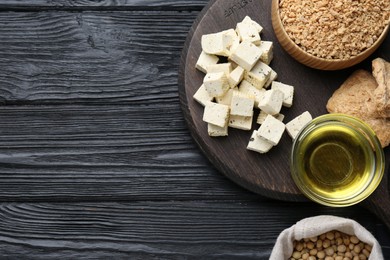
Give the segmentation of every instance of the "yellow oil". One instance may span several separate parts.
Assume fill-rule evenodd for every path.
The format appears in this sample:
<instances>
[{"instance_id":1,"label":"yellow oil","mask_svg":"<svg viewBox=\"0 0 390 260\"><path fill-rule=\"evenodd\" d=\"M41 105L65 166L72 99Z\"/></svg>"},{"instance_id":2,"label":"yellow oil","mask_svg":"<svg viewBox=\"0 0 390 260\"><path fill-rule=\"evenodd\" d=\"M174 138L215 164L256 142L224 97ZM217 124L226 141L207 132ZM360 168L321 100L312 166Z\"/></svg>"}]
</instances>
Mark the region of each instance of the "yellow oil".
<instances>
[{"instance_id":1,"label":"yellow oil","mask_svg":"<svg viewBox=\"0 0 390 260\"><path fill-rule=\"evenodd\" d=\"M344 200L354 197L368 187L375 162L375 156L367 139L362 133L342 124L338 125L333 124L331 125L323 125L310 132L300 144L297 161L298 170L302 175L300 176L302 183L318 196L331 200L337 200L341 198Z\"/></svg>"}]
</instances>

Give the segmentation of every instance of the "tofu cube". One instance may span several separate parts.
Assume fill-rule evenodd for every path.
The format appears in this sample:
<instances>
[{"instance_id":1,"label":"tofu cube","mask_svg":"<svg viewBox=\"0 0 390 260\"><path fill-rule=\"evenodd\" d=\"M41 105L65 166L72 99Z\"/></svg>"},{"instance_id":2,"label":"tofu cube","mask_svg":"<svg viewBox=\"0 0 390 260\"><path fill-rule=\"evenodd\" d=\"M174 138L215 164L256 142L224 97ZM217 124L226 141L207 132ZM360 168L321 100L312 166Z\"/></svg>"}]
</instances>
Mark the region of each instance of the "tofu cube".
<instances>
[{"instance_id":1,"label":"tofu cube","mask_svg":"<svg viewBox=\"0 0 390 260\"><path fill-rule=\"evenodd\" d=\"M212 102L208 102L204 108L203 121L220 127L225 127L227 124L229 117L229 106L223 105L224 104L219 104Z\"/></svg>"},{"instance_id":2,"label":"tofu cube","mask_svg":"<svg viewBox=\"0 0 390 260\"><path fill-rule=\"evenodd\" d=\"M274 146L278 144L284 132L286 127L285 124L271 115L268 115L258 130L258 136L263 139L274 145Z\"/></svg>"},{"instance_id":3,"label":"tofu cube","mask_svg":"<svg viewBox=\"0 0 390 260\"><path fill-rule=\"evenodd\" d=\"M311 115L307 110L300 115L296 117L292 120L286 124L286 129L291 138L295 139L301 129L312 120L312 116Z\"/></svg>"},{"instance_id":4,"label":"tofu cube","mask_svg":"<svg viewBox=\"0 0 390 260\"><path fill-rule=\"evenodd\" d=\"M260 125L264 122L266 118L269 114L268 114L265 112L261 110L260 111L260 112L257 118L256 123Z\"/></svg>"},{"instance_id":5,"label":"tofu cube","mask_svg":"<svg viewBox=\"0 0 390 260\"><path fill-rule=\"evenodd\" d=\"M278 114L273 116L275 117L275 118L282 122L283 122L283 121L285 117L286 116L282 114Z\"/></svg>"},{"instance_id":6,"label":"tofu cube","mask_svg":"<svg viewBox=\"0 0 390 260\"><path fill-rule=\"evenodd\" d=\"M233 94L234 91L239 89L235 88L233 89L229 89L225 95L220 97L216 97L215 99L217 103L222 104L229 106L230 106Z\"/></svg>"},{"instance_id":7,"label":"tofu cube","mask_svg":"<svg viewBox=\"0 0 390 260\"><path fill-rule=\"evenodd\" d=\"M246 116L230 115L230 117L228 122L228 126L234 128L244 130L251 130L252 126L253 118L253 110L252 112L252 116Z\"/></svg>"},{"instance_id":8,"label":"tofu cube","mask_svg":"<svg viewBox=\"0 0 390 260\"><path fill-rule=\"evenodd\" d=\"M207 72L207 67L218 63L219 59L217 56L208 54L203 51L202 51L198 59L195 67L199 70L206 74Z\"/></svg>"},{"instance_id":9,"label":"tofu cube","mask_svg":"<svg viewBox=\"0 0 390 260\"><path fill-rule=\"evenodd\" d=\"M259 89L263 88L264 86L267 82L270 76L270 74L272 70L268 65L260 61L256 63L256 64L250 71L246 71L244 78L246 80Z\"/></svg>"},{"instance_id":10,"label":"tofu cube","mask_svg":"<svg viewBox=\"0 0 390 260\"><path fill-rule=\"evenodd\" d=\"M202 84L193 96L194 99L203 106L205 106L207 102L213 101L214 97L210 96L208 92L206 90L204 84Z\"/></svg>"},{"instance_id":11,"label":"tofu cube","mask_svg":"<svg viewBox=\"0 0 390 260\"><path fill-rule=\"evenodd\" d=\"M271 72L268 80L264 86L264 88L269 88L271 86L272 82L276 80L278 75L277 72L275 72L271 67Z\"/></svg>"},{"instance_id":12,"label":"tofu cube","mask_svg":"<svg viewBox=\"0 0 390 260\"><path fill-rule=\"evenodd\" d=\"M223 39L226 50L226 57L230 56L231 52L239 45L240 41L240 37L239 37L234 29L228 29L230 30L223 31Z\"/></svg>"},{"instance_id":13,"label":"tofu cube","mask_svg":"<svg viewBox=\"0 0 390 260\"><path fill-rule=\"evenodd\" d=\"M232 43L230 47L228 47L229 55L228 57L230 57L233 52L235 52L235 51L240 44L241 43L240 38L241 37L237 36Z\"/></svg>"},{"instance_id":14,"label":"tofu cube","mask_svg":"<svg viewBox=\"0 0 390 260\"><path fill-rule=\"evenodd\" d=\"M273 115L279 114L280 113L284 98L284 94L280 90L274 89L270 89L265 92L262 99L260 100L259 104L259 108L268 114Z\"/></svg>"},{"instance_id":15,"label":"tofu cube","mask_svg":"<svg viewBox=\"0 0 390 260\"><path fill-rule=\"evenodd\" d=\"M260 35L257 28L251 23L239 22L241 23L237 23L236 28L236 32L240 38L241 41L247 41L251 42L256 45L258 45L262 42L261 41Z\"/></svg>"},{"instance_id":16,"label":"tofu cube","mask_svg":"<svg viewBox=\"0 0 390 260\"><path fill-rule=\"evenodd\" d=\"M232 97L230 108L231 108L230 114L232 115L245 116L253 116L254 101L254 97L242 93L238 91L234 91Z\"/></svg>"},{"instance_id":17,"label":"tofu cube","mask_svg":"<svg viewBox=\"0 0 390 260\"><path fill-rule=\"evenodd\" d=\"M261 54L262 54L260 49L255 45L251 42L247 41L244 41L239 44L229 57L230 59L246 70L249 71L252 69L260 58Z\"/></svg>"},{"instance_id":18,"label":"tofu cube","mask_svg":"<svg viewBox=\"0 0 390 260\"><path fill-rule=\"evenodd\" d=\"M207 73L205 77L204 78L203 83L207 92L208 92L210 96L215 97L219 97L225 95L229 88L230 88L227 79L226 74L223 72L219 72L215 73Z\"/></svg>"},{"instance_id":19,"label":"tofu cube","mask_svg":"<svg viewBox=\"0 0 390 260\"><path fill-rule=\"evenodd\" d=\"M256 123L260 125L263 123L268 115L266 112L262 111L261 110L257 118ZM283 121L285 116L282 114L278 114L273 116L275 117L275 118L281 121Z\"/></svg>"},{"instance_id":20,"label":"tofu cube","mask_svg":"<svg viewBox=\"0 0 390 260\"><path fill-rule=\"evenodd\" d=\"M230 48L238 36L236 34L234 29L228 29L230 30L221 31L221 32L202 35L201 40L201 42L202 50L208 54L223 56L227 57L230 56Z\"/></svg>"},{"instance_id":21,"label":"tofu cube","mask_svg":"<svg viewBox=\"0 0 390 260\"><path fill-rule=\"evenodd\" d=\"M260 24L253 20L248 16L247 16L243 19L242 23L249 24L252 26L253 26L258 30L256 31L260 34L262 32L263 28Z\"/></svg>"},{"instance_id":22,"label":"tofu cube","mask_svg":"<svg viewBox=\"0 0 390 260\"><path fill-rule=\"evenodd\" d=\"M228 77L229 86L232 88L236 87L242 80L244 76L245 71L242 67L238 66L232 71L231 71Z\"/></svg>"},{"instance_id":23,"label":"tofu cube","mask_svg":"<svg viewBox=\"0 0 390 260\"><path fill-rule=\"evenodd\" d=\"M258 131L254 130L247 146L247 149L250 150L257 152L262 154L267 152L274 146L271 143L263 139L258 135Z\"/></svg>"},{"instance_id":24,"label":"tofu cube","mask_svg":"<svg viewBox=\"0 0 390 260\"><path fill-rule=\"evenodd\" d=\"M264 63L268 65L270 64L273 58L273 42L269 41L261 41L259 47L262 52L262 56L261 54L260 60Z\"/></svg>"},{"instance_id":25,"label":"tofu cube","mask_svg":"<svg viewBox=\"0 0 390 260\"><path fill-rule=\"evenodd\" d=\"M230 63L220 63L218 64L212 64L208 66L207 67L207 73L212 73L223 72L227 75L229 75L231 73L232 69L232 64Z\"/></svg>"},{"instance_id":26,"label":"tofu cube","mask_svg":"<svg viewBox=\"0 0 390 260\"><path fill-rule=\"evenodd\" d=\"M227 136L228 136L228 125L224 126L225 127L220 127L209 123L208 126L208 135L212 137Z\"/></svg>"},{"instance_id":27,"label":"tofu cube","mask_svg":"<svg viewBox=\"0 0 390 260\"><path fill-rule=\"evenodd\" d=\"M239 86L239 90L240 92L250 96L253 96L254 98L254 106L257 107L258 107L259 103L263 96L266 91L265 89L258 89L252 85L252 84L245 80L243 80Z\"/></svg>"},{"instance_id":28,"label":"tofu cube","mask_svg":"<svg viewBox=\"0 0 390 260\"><path fill-rule=\"evenodd\" d=\"M272 84L271 89L277 89L283 92L284 94L283 106L287 107L291 107L293 103L294 89L294 87L290 85L285 84L280 82L274 81Z\"/></svg>"},{"instance_id":29,"label":"tofu cube","mask_svg":"<svg viewBox=\"0 0 390 260\"><path fill-rule=\"evenodd\" d=\"M202 49L205 53L213 55L220 55L225 54L226 49L225 49L223 37L223 33L221 32L217 32L219 33L214 33L202 35L201 39L201 43Z\"/></svg>"}]
</instances>

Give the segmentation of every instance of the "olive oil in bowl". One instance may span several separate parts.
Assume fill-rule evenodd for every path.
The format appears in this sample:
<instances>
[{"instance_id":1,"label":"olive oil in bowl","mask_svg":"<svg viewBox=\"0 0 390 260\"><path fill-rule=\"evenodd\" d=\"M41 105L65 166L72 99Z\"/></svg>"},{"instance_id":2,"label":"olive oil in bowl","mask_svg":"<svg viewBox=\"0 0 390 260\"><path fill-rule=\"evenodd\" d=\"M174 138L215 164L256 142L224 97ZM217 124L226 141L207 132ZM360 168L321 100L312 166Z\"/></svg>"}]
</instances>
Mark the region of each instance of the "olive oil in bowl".
<instances>
[{"instance_id":1,"label":"olive oil in bowl","mask_svg":"<svg viewBox=\"0 0 390 260\"><path fill-rule=\"evenodd\" d=\"M379 184L383 176L384 170L384 157L383 150L373 131L364 123L360 120L349 116L338 114L330 114L316 118L303 129L294 141L291 159L291 166L292 176L299 189L309 198L321 204L332 206L347 206L355 204L361 201L370 195L376 188Z\"/></svg>"}]
</instances>

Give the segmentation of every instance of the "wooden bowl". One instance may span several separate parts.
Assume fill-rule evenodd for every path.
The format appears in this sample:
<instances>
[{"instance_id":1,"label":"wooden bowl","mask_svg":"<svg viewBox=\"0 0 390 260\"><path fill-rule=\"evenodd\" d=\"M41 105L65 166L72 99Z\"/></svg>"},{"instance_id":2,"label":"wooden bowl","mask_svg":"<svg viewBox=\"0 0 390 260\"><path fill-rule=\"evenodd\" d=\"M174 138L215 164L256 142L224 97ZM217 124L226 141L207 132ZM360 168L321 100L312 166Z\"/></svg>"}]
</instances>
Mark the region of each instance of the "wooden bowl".
<instances>
[{"instance_id":1,"label":"wooden bowl","mask_svg":"<svg viewBox=\"0 0 390 260\"><path fill-rule=\"evenodd\" d=\"M348 59L326 59L317 57L311 54L306 52L302 49L290 38L285 30L280 17L279 6L279 0L272 0L272 8L271 15L272 25L276 36L280 44L285 50L288 53L295 59L301 63L305 65L316 69L327 70L338 70L350 67L359 63L364 60L368 57L379 47L386 37L389 30L390 25L388 24L384 29L380 36L374 44L369 48L359 54Z\"/></svg>"}]
</instances>

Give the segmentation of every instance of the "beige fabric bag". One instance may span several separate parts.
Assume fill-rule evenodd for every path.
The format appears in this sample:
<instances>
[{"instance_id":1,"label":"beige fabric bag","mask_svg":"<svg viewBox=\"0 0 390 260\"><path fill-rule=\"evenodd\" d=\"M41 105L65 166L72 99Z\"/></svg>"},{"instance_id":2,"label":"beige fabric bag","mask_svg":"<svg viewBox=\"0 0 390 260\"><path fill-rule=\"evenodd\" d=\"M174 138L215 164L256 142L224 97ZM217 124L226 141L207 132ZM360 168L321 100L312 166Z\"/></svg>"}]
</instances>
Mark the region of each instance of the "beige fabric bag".
<instances>
[{"instance_id":1,"label":"beige fabric bag","mask_svg":"<svg viewBox=\"0 0 390 260\"><path fill-rule=\"evenodd\" d=\"M344 233L357 236L361 241L373 246L369 259L380 260L384 260L381 248L378 242L371 233L354 220L334 216L324 215L303 219L291 227L283 231L278 237L271 254L270 259L273 260L285 260L289 258L293 251L293 241L317 236L333 230L337 230Z\"/></svg>"}]
</instances>

